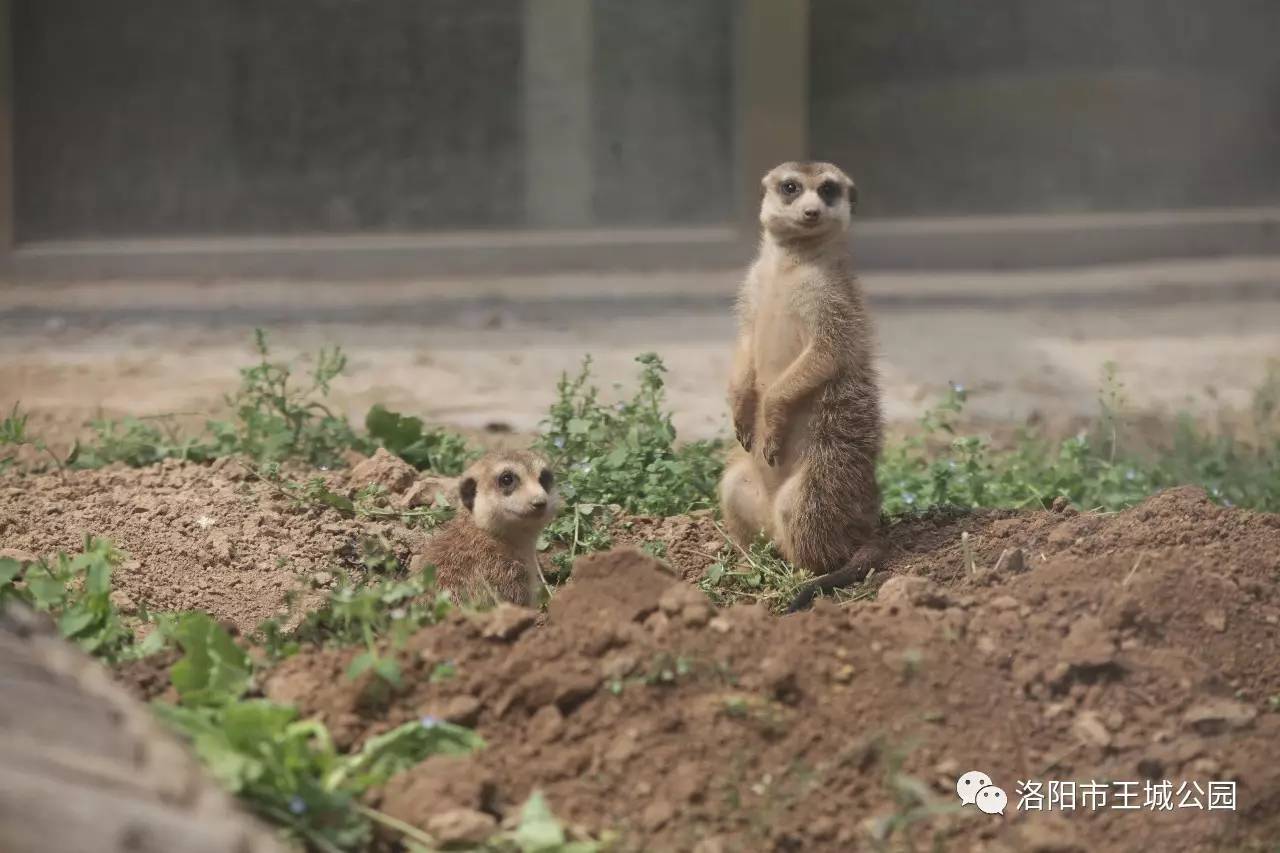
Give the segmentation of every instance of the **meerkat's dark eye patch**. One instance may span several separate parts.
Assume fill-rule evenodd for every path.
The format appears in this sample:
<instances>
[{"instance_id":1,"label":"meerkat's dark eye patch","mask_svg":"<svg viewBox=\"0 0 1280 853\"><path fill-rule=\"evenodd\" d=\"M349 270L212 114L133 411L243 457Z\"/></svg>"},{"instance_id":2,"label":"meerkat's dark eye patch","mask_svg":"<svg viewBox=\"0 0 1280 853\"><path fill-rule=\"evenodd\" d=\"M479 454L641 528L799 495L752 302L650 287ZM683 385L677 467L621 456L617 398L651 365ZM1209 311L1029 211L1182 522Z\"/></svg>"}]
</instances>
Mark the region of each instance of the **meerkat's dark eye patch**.
<instances>
[{"instance_id":1,"label":"meerkat's dark eye patch","mask_svg":"<svg viewBox=\"0 0 1280 853\"><path fill-rule=\"evenodd\" d=\"M829 206L834 206L841 197L843 193L841 185L835 181L831 180L825 180L818 188L817 193L824 203Z\"/></svg>"},{"instance_id":2,"label":"meerkat's dark eye patch","mask_svg":"<svg viewBox=\"0 0 1280 853\"><path fill-rule=\"evenodd\" d=\"M786 179L779 184L779 191L783 198L789 201L799 193L800 189L799 183L793 179Z\"/></svg>"},{"instance_id":3,"label":"meerkat's dark eye patch","mask_svg":"<svg viewBox=\"0 0 1280 853\"><path fill-rule=\"evenodd\" d=\"M464 506L469 511L474 510L474 504L477 491L477 481L472 477L466 477L459 484L459 495Z\"/></svg>"},{"instance_id":4,"label":"meerkat's dark eye patch","mask_svg":"<svg viewBox=\"0 0 1280 853\"><path fill-rule=\"evenodd\" d=\"M499 486L505 494L511 494L518 482L518 478L512 471L504 471L497 477L497 482Z\"/></svg>"},{"instance_id":5,"label":"meerkat's dark eye patch","mask_svg":"<svg viewBox=\"0 0 1280 853\"><path fill-rule=\"evenodd\" d=\"M554 477L552 472L548 469L543 469L539 476L539 482L545 491L550 492L554 485Z\"/></svg>"}]
</instances>

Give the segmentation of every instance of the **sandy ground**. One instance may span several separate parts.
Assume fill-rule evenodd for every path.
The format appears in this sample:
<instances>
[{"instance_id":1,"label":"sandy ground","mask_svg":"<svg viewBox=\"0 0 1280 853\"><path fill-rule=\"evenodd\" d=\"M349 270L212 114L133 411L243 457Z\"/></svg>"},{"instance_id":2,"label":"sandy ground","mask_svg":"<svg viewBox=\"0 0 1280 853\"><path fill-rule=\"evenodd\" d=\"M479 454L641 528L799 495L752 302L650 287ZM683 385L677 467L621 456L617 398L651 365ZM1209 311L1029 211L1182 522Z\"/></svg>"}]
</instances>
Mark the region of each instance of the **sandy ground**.
<instances>
[{"instance_id":1,"label":"sandy ground","mask_svg":"<svg viewBox=\"0 0 1280 853\"><path fill-rule=\"evenodd\" d=\"M355 283L204 281L90 283L0 287L0 406L20 401L39 430L61 437L89 416L178 412L207 413L237 381L236 368L251 361L252 327L265 326L282 356L339 343L350 356L350 373L336 387L336 401L357 419L374 401L453 426L474 427L497 421L521 431L535 427L553 396L556 378L591 353L602 388L632 378L636 353L656 350L669 366L671 400L682 435L702 437L728 431L722 395L733 328L729 307L739 274L725 273L538 277L488 280ZM877 274L865 277L878 330L887 413L891 421L909 421L955 381L973 391L971 414L1000 420L1081 415L1093 412L1104 362L1117 361L1132 406L1158 414L1244 405L1272 359L1280 359L1280 259L1231 259L1031 273Z\"/></svg>"},{"instance_id":2,"label":"sandy ground","mask_svg":"<svg viewBox=\"0 0 1280 853\"><path fill-rule=\"evenodd\" d=\"M661 541L669 569L627 549L581 557L539 621L535 612L503 607L486 616L457 614L381 649L401 667L402 687L345 675L361 646L343 648L303 641L299 653L261 672L264 695L323 722L344 751L407 722L436 718L473 727L489 746L472 756L432 757L369 793L368 804L418 828L436 832L461 810L488 827L514 814L533 790L541 790L559 817L592 833L619 832L617 851L945 851L971 853L1074 853L1148 850L1175 853L1262 853L1280 836L1280 713L1280 515L1216 506L1196 487L1165 491L1124 512L982 510L901 516L885 528L886 563L852 601L779 618L756 606L715 606L692 585L728 553L712 515L618 518L612 528L616 546ZM0 472L0 548L22 560L80 546L87 531L109 537L127 556L114 573L112 601L135 628L139 611L202 610L250 635L261 619L314 612L344 574L368 576L358 557L367 536L379 535L403 567L428 534L403 518L351 519L323 506L294 505L232 464L168 462L144 468L42 473ZM959 806L957 777L977 770L1008 796L1003 819ZM118 675L144 698L167 697L171 654L126 666ZM1072 808L1044 797L1060 783L1079 791ZM316 472L341 492L356 486L354 473ZM1232 800L1207 811L1205 794L1226 786ZM721 584L713 598L728 605L734 587ZM1096 779L1107 799L1084 799Z\"/></svg>"}]
</instances>

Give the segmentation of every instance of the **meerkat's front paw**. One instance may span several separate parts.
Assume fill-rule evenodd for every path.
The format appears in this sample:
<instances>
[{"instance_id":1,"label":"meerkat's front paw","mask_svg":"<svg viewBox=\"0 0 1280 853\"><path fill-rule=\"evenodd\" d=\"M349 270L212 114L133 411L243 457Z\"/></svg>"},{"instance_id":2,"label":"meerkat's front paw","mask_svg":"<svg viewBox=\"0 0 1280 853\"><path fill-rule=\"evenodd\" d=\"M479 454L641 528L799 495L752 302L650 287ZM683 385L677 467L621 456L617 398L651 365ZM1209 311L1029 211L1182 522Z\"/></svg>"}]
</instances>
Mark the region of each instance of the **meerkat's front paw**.
<instances>
[{"instance_id":1,"label":"meerkat's front paw","mask_svg":"<svg viewBox=\"0 0 1280 853\"><path fill-rule=\"evenodd\" d=\"M753 426L749 420L738 420L735 424L736 437L740 444L746 451L750 452L754 443L754 430Z\"/></svg>"},{"instance_id":2,"label":"meerkat's front paw","mask_svg":"<svg viewBox=\"0 0 1280 853\"><path fill-rule=\"evenodd\" d=\"M774 431L770 431L764 436L762 444L762 455L767 464L772 467L777 465L781 454L781 439L778 432Z\"/></svg>"}]
</instances>

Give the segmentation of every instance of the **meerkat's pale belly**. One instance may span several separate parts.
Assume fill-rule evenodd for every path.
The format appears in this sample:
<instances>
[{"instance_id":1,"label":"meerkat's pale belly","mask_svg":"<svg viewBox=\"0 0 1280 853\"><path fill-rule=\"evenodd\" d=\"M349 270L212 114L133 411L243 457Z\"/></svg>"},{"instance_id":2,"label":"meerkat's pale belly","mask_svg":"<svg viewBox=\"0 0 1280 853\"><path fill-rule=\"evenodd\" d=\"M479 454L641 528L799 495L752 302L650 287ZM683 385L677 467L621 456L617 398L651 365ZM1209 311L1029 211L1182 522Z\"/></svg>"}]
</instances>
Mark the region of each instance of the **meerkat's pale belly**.
<instances>
[{"instance_id":1,"label":"meerkat's pale belly","mask_svg":"<svg viewBox=\"0 0 1280 853\"><path fill-rule=\"evenodd\" d=\"M770 391L793 363L802 356L809 342L806 328L800 319L791 312L784 294L763 294L754 332L754 350L757 390L761 404L757 411L756 435L763 437L765 406L770 398ZM811 399L794 401L786 413L785 432L780 458L775 466L764 465L761 450L763 442L758 440L752 454L762 462L761 470L767 490L773 491L792 474L807 445L810 432L809 425L813 404Z\"/></svg>"}]
</instances>

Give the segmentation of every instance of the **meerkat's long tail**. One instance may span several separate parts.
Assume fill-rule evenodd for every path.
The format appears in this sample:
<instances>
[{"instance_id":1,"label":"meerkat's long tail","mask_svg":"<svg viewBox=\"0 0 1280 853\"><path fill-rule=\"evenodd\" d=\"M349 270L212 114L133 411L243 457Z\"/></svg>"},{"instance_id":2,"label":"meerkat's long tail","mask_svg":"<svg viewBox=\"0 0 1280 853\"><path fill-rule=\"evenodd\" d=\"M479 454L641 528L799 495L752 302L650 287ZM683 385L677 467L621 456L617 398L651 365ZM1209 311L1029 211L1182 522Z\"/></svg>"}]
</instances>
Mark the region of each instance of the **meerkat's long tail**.
<instances>
[{"instance_id":1,"label":"meerkat's long tail","mask_svg":"<svg viewBox=\"0 0 1280 853\"><path fill-rule=\"evenodd\" d=\"M787 608L788 614L808 609L817 595L828 593L836 589L849 586L863 580L873 568L878 568L884 558L884 548L878 543L869 543L860 547L843 567L814 579L802 586Z\"/></svg>"}]
</instances>

